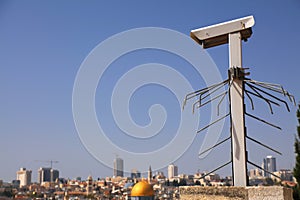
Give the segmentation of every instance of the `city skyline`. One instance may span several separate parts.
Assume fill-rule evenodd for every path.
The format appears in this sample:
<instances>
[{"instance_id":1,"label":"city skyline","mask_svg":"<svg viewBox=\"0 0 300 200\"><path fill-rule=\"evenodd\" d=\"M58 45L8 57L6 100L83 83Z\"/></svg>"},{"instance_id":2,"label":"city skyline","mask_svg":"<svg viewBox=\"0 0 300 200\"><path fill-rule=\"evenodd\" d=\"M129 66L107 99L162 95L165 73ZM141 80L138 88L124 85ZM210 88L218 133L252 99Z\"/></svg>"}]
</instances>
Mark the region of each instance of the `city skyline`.
<instances>
[{"instance_id":1,"label":"city skyline","mask_svg":"<svg viewBox=\"0 0 300 200\"><path fill-rule=\"evenodd\" d=\"M113 161L115 167L112 174L104 177L98 176L97 175L93 178L99 178L101 179L109 177L115 178L120 177L140 178L144 179L151 180L153 176L153 174L158 175L162 173L162 175L165 174L166 179L172 180L179 177L183 175L190 175L199 173L199 170L195 171L190 174L183 171L179 171L179 166L172 164L168 165L166 170L162 171L159 170L152 172L151 165L149 167L147 171L142 174L139 170L135 168L129 173L125 173L121 170L124 164L124 160L120 157L116 157ZM50 167L40 167L37 171L38 176L37 180L32 180L32 170L22 167L15 173L17 174L16 179L9 180L8 182L19 180L21 185L25 186L31 183L55 182L59 178L65 178L70 180L74 180L79 178L83 180L88 180L94 176L89 175L86 177L77 176L72 178L68 177L59 177L59 169L54 169ZM270 174L262 170L263 169L272 173L282 171L291 170L293 169L277 169L276 164L276 157L269 155L262 159L262 169L257 168L253 168L248 169L248 173L250 177L259 175L263 177L270 178L270 177L277 178ZM225 174L224 177L231 176L233 174ZM202 171L202 173L208 173L208 171ZM218 174L218 170L217 172L212 174Z\"/></svg>"},{"instance_id":2,"label":"city skyline","mask_svg":"<svg viewBox=\"0 0 300 200\"><path fill-rule=\"evenodd\" d=\"M61 176L70 178L94 176L104 177L112 175L113 165L112 159L107 163L98 158L106 154L110 158L115 157L107 153L110 149L101 149L101 141L95 146L101 150L101 156L91 154L76 129L72 111L72 94L76 77L82 63L95 47L112 36L134 28L151 27L167 28L179 32L188 37L193 29L253 14L256 21L251 38L243 44L243 62L246 67L250 67L251 75L255 80L278 83L284 86L299 102L300 92L297 82L300 71L298 57L300 27L293 24L300 19L299 9L300 3L295 1L264 3L259 1L249 2L232 1L228 2L213 1L209 2L187 2L173 1L171 9L168 2L143 2L135 1L130 4L123 2L101 2L93 1L88 4L69 1L62 2L56 1L39 2L1 1L0 6L0 43L0 63L2 74L0 81L1 98L0 157L4 162L0 172L0 180L9 181L16 179L16 172L22 167L32 171L32 180L38 180L37 171L42 165L35 160L60 160L55 165ZM114 117L109 111L112 103L106 99L112 95L115 85L121 77L136 66L148 63L160 63L169 66L188 78L194 90L206 87L203 77L198 76L187 61L169 52L148 49L131 52L120 56L103 75L95 92L95 107L97 117L112 143L128 152L132 152L139 156L160 150L176 136L176 131L180 123L182 99L177 99L173 92L162 86L148 84L138 89L128 102L132 119L139 127L146 127L152 122L151 113L162 115L167 112L167 118L161 132L146 139L126 134L119 129ZM284 111L283 107L274 109L274 115L270 114L264 102L257 100L254 112L260 117L282 127L282 132L272 129L250 119L246 119L248 135L282 152L283 156L276 156L277 169L292 169L294 165L294 151L293 146L297 123L296 116L296 108L291 106L291 112ZM203 159L198 158L199 150L207 133L196 134L196 130L185 132L186 137L195 137L190 146L181 155L169 156L175 161L163 163L159 170L150 158L145 168L136 167L141 174L146 174L150 164L153 171L164 171L166 175L168 165L174 163L182 172L189 173L212 170L230 159L230 144L226 143L216 148ZM225 45L207 50L223 78L227 77L228 61L228 47ZM248 140L247 145L250 160L259 165L270 152ZM201 117L199 127L205 126L210 120L210 108L200 112ZM124 156L124 165L127 167L140 160ZM225 127L218 141L228 137L228 122L225 122ZM159 72L156 76L177 83L172 76L163 76ZM229 166L217 173L230 175L231 167ZM185 94L190 92L180 85L174 85ZM156 111L156 104L161 104L165 109ZM123 170L125 174L129 174L132 168ZM133 82L140 81L138 76ZM184 113L191 112L187 108ZM184 48L175 42L176 46ZM197 119L197 112L193 117ZM192 52L199 56L198 52ZM115 155L119 152L111 152ZM124 101L119 99L120 104Z\"/></svg>"},{"instance_id":3,"label":"city skyline","mask_svg":"<svg viewBox=\"0 0 300 200\"><path fill-rule=\"evenodd\" d=\"M11 197L16 198L41 198L70 199L77 198L84 199L93 198L101 199L105 198L110 199L115 197L123 199L130 199L138 197L153 196L157 198L162 197L166 199L180 199L182 194L181 189L187 187L192 189L197 188L205 188L205 190L215 190L220 186L230 186L234 183L232 177L222 177L217 173L208 174L205 172L198 172L192 175L184 174L179 174L174 176L177 170L175 164L170 164L168 172L169 179L161 171L152 176L152 171L150 166L149 166L147 178L139 177L117 177L93 178L90 174L85 180L78 177L72 180L63 178L56 179L55 181L44 181L39 183L29 182L24 185L25 179L30 179L31 171L24 168L22 168L17 172L18 180L14 180L10 183L4 182L0 179L0 184L1 194L3 198L7 198ZM258 188L272 188L275 184L278 189L278 184L287 187L294 187L296 184L291 170L284 169L274 172L274 177L263 177L261 171L257 169L249 171L250 186L262 186ZM46 171L50 168L39 168ZM22 176L27 173L30 176ZM272 158L271 156L267 156L267 158ZM133 170L135 174L137 170ZM211 194L210 192L209 198L211 198Z\"/></svg>"}]
</instances>

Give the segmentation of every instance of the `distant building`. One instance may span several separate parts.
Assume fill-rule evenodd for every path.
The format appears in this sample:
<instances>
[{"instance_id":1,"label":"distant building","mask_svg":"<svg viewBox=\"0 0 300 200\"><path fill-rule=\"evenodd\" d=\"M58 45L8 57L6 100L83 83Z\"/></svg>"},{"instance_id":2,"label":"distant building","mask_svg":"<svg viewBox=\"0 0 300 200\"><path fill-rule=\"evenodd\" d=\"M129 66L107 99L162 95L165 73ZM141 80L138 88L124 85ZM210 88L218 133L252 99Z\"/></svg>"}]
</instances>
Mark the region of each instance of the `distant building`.
<instances>
[{"instance_id":1,"label":"distant building","mask_svg":"<svg viewBox=\"0 0 300 200\"><path fill-rule=\"evenodd\" d=\"M161 171L157 171L154 176L156 180L165 180L166 177L165 176L163 172Z\"/></svg>"},{"instance_id":2,"label":"distant building","mask_svg":"<svg viewBox=\"0 0 300 200\"><path fill-rule=\"evenodd\" d=\"M207 181L202 177L206 174L202 173L199 173L199 172L195 174L194 175L194 180L193 180L195 184L205 186L207 186L206 182L207 184Z\"/></svg>"},{"instance_id":3,"label":"distant building","mask_svg":"<svg viewBox=\"0 0 300 200\"><path fill-rule=\"evenodd\" d=\"M263 163L262 166L265 171L263 173L264 177L268 177L271 178L271 174L266 172L266 171L271 172L275 172L276 170L276 158L271 156L267 156L267 157L263 159Z\"/></svg>"},{"instance_id":4,"label":"distant building","mask_svg":"<svg viewBox=\"0 0 300 200\"><path fill-rule=\"evenodd\" d=\"M151 166L149 166L148 173L148 182L151 183L152 177L152 171Z\"/></svg>"},{"instance_id":5,"label":"distant building","mask_svg":"<svg viewBox=\"0 0 300 200\"><path fill-rule=\"evenodd\" d=\"M38 173L38 181L41 185L42 182L50 182L51 176L50 174L51 168L39 168Z\"/></svg>"},{"instance_id":6,"label":"distant building","mask_svg":"<svg viewBox=\"0 0 300 200\"><path fill-rule=\"evenodd\" d=\"M12 184L11 184L13 188L17 188L20 187L20 180L12 180Z\"/></svg>"},{"instance_id":7,"label":"distant building","mask_svg":"<svg viewBox=\"0 0 300 200\"><path fill-rule=\"evenodd\" d=\"M171 179L177 176L178 176L178 167L173 164L172 164L168 166L168 178Z\"/></svg>"},{"instance_id":8,"label":"distant building","mask_svg":"<svg viewBox=\"0 0 300 200\"><path fill-rule=\"evenodd\" d=\"M86 195L90 195L92 193L93 187L93 181L92 176L88 176L87 180L86 181Z\"/></svg>"},{"instance_id":9,"label":"distant building","mask_svg":"<svg viewBox=\"0 0 300 200\"><path fill-rule=\"evenodd\" d=\"M141 178L141 173L136 169L132 169L131 172L131 178L134 179Z\"/></svg>"},{"instance_id":10,"label":"distant building","mask_svg":"<svg viewBox=\"0 0 300 200\"><path fill-rule=\"evenodd\" d=\"M275 176L274 176L272 175L271 178L274 179L279 182L282 181L293 181L293 172L290 170L286 169L282 169L273 173ZM280 177L281 178L277 178L279 177ZM278 177L276 177L276 176L278 176Z\"/></svg>"},{"instance_id":11,"label":"distant building","mask_svg":"<svg viewBox=\"0 0 300 200\"><path fill-rule=\"evenodd\" d=\"M114 163L113 176L116 177L118 176L123 177L124 175L124 164L123 159L117 157L117 158L114 159Z\"/></svg>"},{"instance_id":12,"label":"distant building","mask_svg":"<svg viewBox=\"0 0 300 200\"><path fill-rule=\"evenodd\" d=\"M220 179L220 175L219 174L211 173L210 174L206 176L205 175L205 180L212 181L219 181ZM204 174L206 175L206 173Z\"/></svg>"},{"instance_id":13,"label":"distant building","mask_svg":"<svg viewBox=\"0 0 300 200\"><path fill-rule=\"evenodd\" d=\"M17 171L16 175L17 173L17 180L21 181L20 182L20 187L26 186L31 184L32 171L30 170L26 170L26 168L21 168L19 169L21 170Z\"/></svg>"},{"instance_id":14,"label":"distant building","mask_svg":"<svg viewBox=\"0 0 300 200\"><path fill-rule=\"evenodd\" d=\"M50 178L51 181L49 182L55 182L58 178L59 180L59 171L54 169L51 169L51 177L50 175L51 179Z\"/></svg>"},{"instance_id":15,"label":"distant building","mask_svg":"<svg viewBox=\"0 0 300 200\"><path fill-rule=\"evenodd\" d=\"M57 181L55 180L59 178L59 171L51 168L39 168L38 173L38 181L40 184L44 182L52 182Z\"/></svg>"},{"instance_id":16,"label":"distant building","mask_svg":"<svg viewBox=\"0 0 300 200\"><path fill-rule=\"evenodd\" d=\"M249 170L249 174L248 172L249 178L253 178L262 177L262 174L261 169L260 171L257 167L256 169L253 169Z\"/></svg>"}]
</instances>

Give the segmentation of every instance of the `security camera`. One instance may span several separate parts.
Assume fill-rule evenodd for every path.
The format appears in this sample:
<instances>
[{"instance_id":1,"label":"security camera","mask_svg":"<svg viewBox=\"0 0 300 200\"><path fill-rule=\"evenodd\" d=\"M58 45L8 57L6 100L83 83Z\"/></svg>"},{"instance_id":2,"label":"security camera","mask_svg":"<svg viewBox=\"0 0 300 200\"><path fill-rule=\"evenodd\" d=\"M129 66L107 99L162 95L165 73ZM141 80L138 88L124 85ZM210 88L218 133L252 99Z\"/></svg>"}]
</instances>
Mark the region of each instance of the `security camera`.
<instances>
[{"instance_id":1,"label":"security camera","mask_svg":"<svg viewBox=\"0 0 300 200\"><path fill-rule=\"evenodd\" d=\"M241 39L245 41L251 36L252 32L252 31L251 27L255 25L254 17L252 16L248 16L246 17L237 19L230 21L217 24L197 29L191 31L190 36L197 42L202 45L203 48L207 48L216 46L228 43L228 35L231 33L240 32L241 34Z\"/></svg>"}]
</instances>

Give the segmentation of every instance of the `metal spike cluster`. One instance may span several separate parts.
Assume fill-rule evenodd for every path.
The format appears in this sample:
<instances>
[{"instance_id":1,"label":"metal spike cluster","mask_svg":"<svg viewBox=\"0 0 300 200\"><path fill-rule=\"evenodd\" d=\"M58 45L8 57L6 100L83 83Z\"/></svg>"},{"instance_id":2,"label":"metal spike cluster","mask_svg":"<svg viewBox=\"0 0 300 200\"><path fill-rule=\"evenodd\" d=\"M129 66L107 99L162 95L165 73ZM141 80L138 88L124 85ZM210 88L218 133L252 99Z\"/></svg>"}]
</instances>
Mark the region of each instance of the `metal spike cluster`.
<instances>
[{"instance_id":1,"label":"metal spike cluster","mask_svg":"<svg viewBox=\"0 0 300 200\"><path fill-rule=\"evenodd\" d=\"M192 99L197 98L192 107L192 112L194 113L196 108L200 108L204 106L213 101L218 100L217 109L217 114L219 117L219 108L221 104L227 95L230 100L230 90L232 86L232 80L237 79L242 80L245 93L251 104L251 109L254 110L254 103L252 97L255 97L264 101L268 104L271 114L274 114L272 105L279 106L283 103L287 109L290 113L290 109L286 101L274 95L273 93L276 93L288 98L295 106L296 102L294 96L284 89L281 85L277 84L261 82L246 78L250 73L244 71L250 68L245 68L233 67L228 70L228 78L222 82L213 85L193 92L186 95L183 104L183 110L186 105L188 100ZM275 125L260 118L249 113L245 112L245 115L273 127L282 130L279 126ZM229 116L231 117L231 112L221 117L215 121L200 129L196 132L198 133L204 130ZM280 152L246 135L246 138L276 153L282 155ZM230 136L211 147L200 153L199 156L220 145L232 138L231 134ZM280 178L272 173L265 170L260 167L251 161L247 160L247 164L248 163L266 172L271 174L276 177ZM204 175L202 178L224 167L232 162L232 160L225 164ZM224 87L227 86L226 92L217 93Z\"/></svg>"}]
</instances>

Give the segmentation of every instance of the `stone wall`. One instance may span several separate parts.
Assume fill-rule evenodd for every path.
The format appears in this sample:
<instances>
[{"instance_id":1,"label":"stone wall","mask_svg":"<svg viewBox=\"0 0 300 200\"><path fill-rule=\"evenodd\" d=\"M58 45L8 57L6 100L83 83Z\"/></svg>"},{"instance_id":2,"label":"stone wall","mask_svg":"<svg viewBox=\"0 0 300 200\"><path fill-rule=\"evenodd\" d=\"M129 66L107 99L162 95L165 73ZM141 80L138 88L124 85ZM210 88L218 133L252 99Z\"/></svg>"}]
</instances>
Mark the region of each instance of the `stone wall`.
<instances>
[{"instance_id":1,"label":"stone wall","mask_svg":"<svg viewBox=\"0 0 300 200\"><path fill-rule=\"evenodd\" d=\"M248 200L293 200L292 191L293 193L292 189L284 187L278 186L271 186L267 187L247 187L248 195Z\"/></svg>"},{"instance_id":2,"label":"stone wall","mask_svg":"<svg viewBox=\"0 0 300 200\"><path fill-rule=\"evenodd\" d=\"M264 186L256 187L228 187L222 186L218 187L188 186L183 186L179 188L180 192L180 199L183 200L241 200L293 200L292 193L292 189L279 186L268 186L262 187Z\"/></svg>"}]
</instances>

